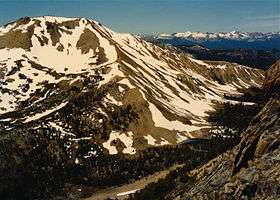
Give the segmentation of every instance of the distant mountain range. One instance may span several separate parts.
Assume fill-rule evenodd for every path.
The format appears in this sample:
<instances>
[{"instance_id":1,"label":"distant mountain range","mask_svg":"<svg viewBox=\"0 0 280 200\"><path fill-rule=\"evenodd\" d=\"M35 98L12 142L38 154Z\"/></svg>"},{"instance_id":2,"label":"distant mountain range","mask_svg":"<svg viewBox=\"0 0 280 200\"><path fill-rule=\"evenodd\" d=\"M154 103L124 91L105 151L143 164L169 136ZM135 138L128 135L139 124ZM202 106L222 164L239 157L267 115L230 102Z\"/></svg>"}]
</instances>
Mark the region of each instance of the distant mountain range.
<instances>
[{"instance_id":1,"label":"distant mountain range","mask_svg":"<svg viewBox=\"0 0 280 200\"><path fill-rule=\"evenodd\" d=\"M187 31L189 32L184 32L168 34L164 33L161 34L144 36L145 39L151 40L155 40L167 43L174 45L187 45L200 44L208 48L212 48L216 49L219 48L225 49L240 48L245 48L266 50L270 50L274 48L280 50L280 32L260 33L262 32L242 32L238 31L226 32L211 33L207 32L206 33L200 32L191 32Z\"/></svg>"},{"instance_id":2,"label":"distant mountain range","mask_svg":"<svg viewBox=\"0 0 280 200\"><path fill-rule=\"evenodd\" d=\"M203 60L220 61L224 61L233 62L255 68L266 69L274 63L280 56L280 32L269 33L251 32L253 33L245 32L233 31L227 33L223 32L215 33L191 32L187 32L168 34L165 33L156 35L148 35L142 36L145 40L162 46L167 45L171 45L176 47L180 50L193 55L195 58Z\"/></svg>"},{"instance_id":3,"label":"distant mountain range","mask_svg":"<svg viewBox=\"0 0 280 200\"><path fill-rule=\"evenodd\" d=\"M222 39L235 40L257 41L261 41L280 37L280 32L271 32L267 33L255 32L238 32L240 31L224 32L213 33L205 32L207 33L199 32L191 32L187 31L189 32L182 32L170 34L160 34L156 37L163 39L177 37L175 38L180 38L198 40L218 40Z\"/></svg>"}]
</instances>

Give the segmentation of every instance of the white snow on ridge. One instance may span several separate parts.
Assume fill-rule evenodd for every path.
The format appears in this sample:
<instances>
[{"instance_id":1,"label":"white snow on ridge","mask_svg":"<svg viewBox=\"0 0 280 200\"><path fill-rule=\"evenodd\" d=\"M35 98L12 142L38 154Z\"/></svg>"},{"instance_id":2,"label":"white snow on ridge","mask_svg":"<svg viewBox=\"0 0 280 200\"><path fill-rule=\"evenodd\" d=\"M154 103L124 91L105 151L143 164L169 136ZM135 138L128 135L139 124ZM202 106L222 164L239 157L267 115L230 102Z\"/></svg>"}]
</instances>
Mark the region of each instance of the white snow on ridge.
<instances>
[{"instance_id":1,"label":"white snow on ridge","mask_svg":"<svg viewBox=\"0 0 280 200\"><path fill-rule=\"evenodd\" d=\"M200 60L199 60L189 57L189 58L192 62L197 63L197 64L206 66L207 68L211 68L214 67L210 65Z\"/></svg>"},{"instance_id":2,"label":"white snow on ridge","mask_svg":"<svg viewBox=\"0 0 280 200\"><path fill-rule=\"evenodd\" d=\"M205 66L210 69L213 68L217 68L224 69L228 66L224 65L216 65L218 66L208 64L201 60L199 60L189 57L189 59L193 62L197 63L197 64Z\"/></svg>"},{"instance_id":3,"label":"white snow on ridge","mask_svg":"<svg viewBox=\"0 0 280 200\"><path fill-rule=\"evenodd\" d=\"M106 63L101 63L104 65L115 62L117 58L117 54L114 46L110 44L108 40L102 37L99 32L94 29L89 25L84 23L80 20L79 25L75 29L71 30L72 34L68 34L61 32L60 42L55 45L57 46L52 46L51 42L47 45L41 46L38 40L35 35L32 38L32 44L31 53L27 54L31 59L35 56L37 59L33 60L36 62L39 62L41 65L51 67L56 71L60 73L77 73L81 72L84 67L87 71L90 67L90 63L96 63L97 59L97 56L91 48L87 54L82 54L81 50L76 48L77 43L85 29L88 29L94 33L98 37L100 45L101 46L96 48L104 48L104 52L108 60ZM36 35L40 37L44 36L48 36L49 41L51 41L50 34L42 34L42 31L46 31L46 26L44 22L45 21L41 21L41 27L36 27L34 31ZM62 44L64 48L63 51L58 51L57 47ZM67 71L63 70L68 67ZM98 49L94 50L98 52Z\"/></svg>"},{"instance_id":4,"label":"white snow on ridge","mask_svg":"<svg viewBox=\"0 0 280 200\"><path fill-rule=\"evenodd\" d=\"M14 23L15 24L10 24L5 27L4 26L0 26L0 36L4 35L4 34L9 32L12 28L14 28L16 24Z\"/></svg>"},{"instance_id":5,"label":"white snow on ridge","mask_svg":"<svg viewBox=\"0 0 280 200\"><path fill-rule=\"evenodd\" d=\"M130 89L136 88L134 87L136 86L133 86L127 78L125 78L118 82L118 83L127 85Z\"/></svg>"},{"instance_id":6,"label":"white snow on ridge","mask_svg":"<svg viewBox=\"0 0 280 200\"><path fill-rule=\"evenodd\" d=\"M177 142L178 143L179 143L185 140L186 140L190 138L186 136L181 133L177 133L177 138L176 136Z\"/></svg>"},{"instance_id":7,"label":"white snow on ridge","mask_svg":"<svg viewBox=\"0 0 280 200\"><path fill-rule=\"evenodd\" d=\"M159 145L157 144L156 143L157 140L150 135L148 134L149 135L143 137L148 141L149 146L150 145L154 145L153 146Z\"/></svg>"},{"instance_id":8,"label":"white snow on ridge","mask_svg":"<svg viewBox=\"0 0 280 200\"><path fill-rule=\"evenodd\" d=\"M75 20L80 18L61 17L57 16L42 16L40 17L36 17L31 19L36 19L42 21L48 21L54 23L54 22L61 23L66 21L70 21Z\"/></svg>"},{"instance_id":9,"label":"white snow on ridge","mask_svg":"<svg viewBox=\"0 0 280 200\"><path fill-rule=\"evenodd\" d=\"M63 102L65 103L62 103L59 105L49 110L43 111L45 112L35 114L34 116L30 116L26 118L23 122L23 123L27 123L32 121L37 120L54 112L62 108L67 105L68 102Z\"/></svg>"},{"instance_id":10,"label":"white snow on ridge","mask_svg":"<svg viewBox=\"0 0 280 200\"><path fill-rule=\"evenodd\" d=\"M15 102L18 100L14 97L14 96L7 93L3 93L2 95L1 93L1 97L0 108L4 108L2 109L4 110L0 109L0 114L1 114L15 110L15 109L17 105Z\"/></svg>"},{"instance_id":11,"label":"white snow on ridge","mask_svg":"<svg viewBox=\"0 0 280 200\"><path fill-rule=\"evenodd\" d=\"M159 142L151 135L149 134L143 137L147 140L147 141L149 145L156 146L161 146L170 144L165 138L161 137Z\"/></svg>"},{"instance_id":12,"label":"white snow on ridge","mask_svg":"<svg viewBox=\"0 0 280 200\"><path fill-rule=\"evenodd\" d=\"M208 101L204 100L193 98L186 94L186 92L181 90L176 83L176 74L180 73L180 71L175 70L170 67L165 61L156 59L149 52L148 54L149 56L140 54L134 49L145 48L142 43L139 43L138 46L134 44L134 48L130 49L125 45L121 47L137 56L134 57L128 54L128 58L129 57L141 67L134 67L127 65L132 70L143 76L142 80L136 77L132 77L139 87L142 89L144 85L153 90L153 92L160 96L163 94L169 98L169 102L162 99L158 99L167 107L168 107L171 112L180 112L182 116L192 113L198 116L205 116L205 112L212 109ZM180 97L168 88L162 80L161 82L162 76L168 81L167 85L168 84L175 88L180 93ZM187 103L181 99L183 98L191 103ZM147 81L154 84L152 85L147 83ZM198 78L203 77L201 78L206 79L202 76L199 76ZM190 69L190 73L195 74L191 71ZM163 93L158 93L159 90ZM131 40L135 40L133 37Z\"/></svg>"},{"instance_id":13,"label":"white snow on ridge","mask_svg":"<svg viewBox=\"0 0 280 200\"><path fill-rule=\"evenodd\" d=\"M101 86L106 84L110 82L110 81L118 76L118 77L122 78L126 77L124 73L120 70L119 69L119 65L116 63L114 63L109 65L110 69L109 73L101 75L103 76L101 77L105 80L100 81L98 87L102 87Z\"/></svg>"},{"instance_id":14,"label":"white snow on ridge","mask_svg":"<svg viewBox=\"0 0 280 200\"><path fill-rule=\"evenodd\" d=\"M181 38L191 37L194 38L199 39L206 38L207 36L207 34L206 33L198 32L191 32L187 31L189 32L176 33L175 36Z\"/></svg>"},{"instance_id":15,"label":"white snow on ridge","mask_svg":"<svg viewBox=\"0 0 280 200\"><path fill-rule=\"evenodd\" d=\"M62 136L68 135L75 136L77 135L70 133L69 133L65 131L62 127L53 122L48 122L52 127L56 129L62 133Z\"/></svg>"},{"instance_id":16,"label":"white snow on ridge","mask_svg":"<svg viewBox=\"0 0 280 200\"><path fill-rule=\"evenodd\" d=\"M5 108L5 110L0 110L0 114L2 113L14 111L18 102L23 101L29 98L30 94L43 87L39 84L47 80L50 83L56 83L66 78L57 79L53 76L47 73L46 71L33 68L31 64L27 62L26 58L21 56L26 53L23 49L0 49L0 64L4 65L6 69L6 74L10 73L15 68L17 68L15 61L21 60L22 67L18 68L18 71L8 76L4 76L4 79L0 81L7 83L0 85L0 87L4 89L8 89L12 91L17 91L17 94L2 93L0 97L1 97L0 106L1 107ZM21 74L27 78L20 78L19 76ZM28 90L25 89L28 88Z\"/></svg>"},{"instance_id":17,"label":"white snow on ridge","mask_svg":"<svg viewBox=\"0 0 280 200\"><path fill-rule=\"evenodd\" d=\"M152 114L152 118L154 122L156 127L160 127L165 128L169 130L186 131L192 131L197 130L197 127L193 127L189 125L186 125L181 122L177 120L171 121L167 120L163 115L156 107L155 105L149 102L149 108Z\"/></svg>"},{"instance_id":18,"label":"white snow on ridge","mask_svg":"<svg viewBox=\"0 0 280 200\"><path fill-rule=\"evenodd\" d=\"M122 102L121 101L117 101L113 96L108 93L106 97L106 100L111 103L116 105L121 106L122 104Z\"/></svg>"}]
</instances>

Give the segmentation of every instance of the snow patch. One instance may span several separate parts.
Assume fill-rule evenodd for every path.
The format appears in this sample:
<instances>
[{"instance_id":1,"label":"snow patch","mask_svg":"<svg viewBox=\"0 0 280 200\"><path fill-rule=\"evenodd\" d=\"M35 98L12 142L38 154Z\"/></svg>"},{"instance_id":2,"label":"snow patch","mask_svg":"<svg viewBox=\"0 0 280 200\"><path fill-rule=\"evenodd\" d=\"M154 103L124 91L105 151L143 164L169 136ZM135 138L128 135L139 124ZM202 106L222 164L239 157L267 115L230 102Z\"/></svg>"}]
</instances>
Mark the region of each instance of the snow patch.
<instances>
[{"instance_id":1,"label":"snow patch","mask_svg":"<svg viewBox=\"0 0 280 200\"><path fill-rule=\"evenodd\" d=\"M33 121L38 120L43 117L48 115L56 111L57 111L67 105L68 102L64 102L52 109L44 111L45 112L35 114L34 116L27 117L23 122L23 123L27 123Z\"/></svg>"},{"instance_id":2,"label":"snow patch","mask_svg":"<svg viewBox=\"0 0 280 200\"><path fill-rule=\"evenodd\" d=\"M136 149L132 147L133 143L133 133L131 131L126 133L121 133L116 131L112 131L110 135L110 136L109 140L103 143L103 147L109 150L109 154L117 154L118 152L115 146L111 145L111 142L115 141L117 139L121 140L124 144L126 147L125 149L124 147L123 153L128 154L134 154L136 153Z\"/></svg>"},{"instance_id":3,"label":"snow patch","mask_svg":"<svg viewBox=\"0 0 280 200\"><path fill-rule=\"evenodd\" d=\"M140 189L134 189L136 190L132 190L120 193L117 194L117 197L122 196L123 196L127 195L132 194L139 190Z\"/></svg>"},{"instance_id":4,"label":"snow patch","mask_svg":"<svg viewBox=\"0 0 280 200\"><path fill-rule=\"evenodd\" d=\"M149 145L153 145L154 146L159 145L157 144L156 143L157 140L150 135L148 135L143 137L146 139L147 139Z\"/></svg>"}]
</instances>

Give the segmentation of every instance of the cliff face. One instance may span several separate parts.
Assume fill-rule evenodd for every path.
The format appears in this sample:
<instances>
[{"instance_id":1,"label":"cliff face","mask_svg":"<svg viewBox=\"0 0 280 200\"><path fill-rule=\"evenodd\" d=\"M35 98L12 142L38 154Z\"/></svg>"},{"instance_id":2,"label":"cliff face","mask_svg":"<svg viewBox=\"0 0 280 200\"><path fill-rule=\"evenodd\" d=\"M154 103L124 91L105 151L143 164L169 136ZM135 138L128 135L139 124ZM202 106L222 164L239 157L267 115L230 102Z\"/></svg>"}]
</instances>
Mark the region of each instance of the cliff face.
<instances>
[{"instance_id":1,"label":"cliff face","mask_svg":"<svg viewBox=\"0 0 280 200\"><path fill-rule=\"evenodd\" d=\"M280 103L279 99L275 98L271 98L271 99L265 106L262 110L254 119L251 123L246 132L241 142L238 146L237 154L235 157L235 161L233 167L233 174L238 173L243 167L247 167L249 165L248 162L254 158L261 158L265 154L278 148L280 139L280 122L279 118L280 108Z\"/></svg>"},{"instance_id":2,"label":"cliff face","mask_svg":"<svg viewBox=\"0 0 280 200\"><path fill-rule=\"evenodd\" d=\"M269 70L267 70L266 74L266 78L264 82L263 88L269 92L269 94L278 93L280 92L280 60L278 60L275 64L271 66Z\"/></svg>"},{"instance_id":3,"label":"cliff face","mask_svg":"<svg viewBox=\"0 0 280 200\"><path fill-rule=\"evenodd\" d=\"M260 112L251 122L247 130L243 133L243 137L240 143L232 150L216 158L200 168L195 170L190 173L196 180L184 188L180 190L181 194L177 191L177 195L173 195L174 198L183 199L280 199L280 109L279 80L280 74L279 61L267 71L266 80L263 87L267 92L270 97Z\"/></svg>"}]
</instances>

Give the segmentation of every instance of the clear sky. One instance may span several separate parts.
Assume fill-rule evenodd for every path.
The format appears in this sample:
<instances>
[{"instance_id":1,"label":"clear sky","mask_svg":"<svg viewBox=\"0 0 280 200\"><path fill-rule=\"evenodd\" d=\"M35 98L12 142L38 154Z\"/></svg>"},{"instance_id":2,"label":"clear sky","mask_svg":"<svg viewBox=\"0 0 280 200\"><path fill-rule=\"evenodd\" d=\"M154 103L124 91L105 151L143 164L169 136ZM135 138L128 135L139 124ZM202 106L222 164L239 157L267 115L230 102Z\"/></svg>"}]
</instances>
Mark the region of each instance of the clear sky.
<instances>
[{"instance_id":1,"label":"clear sky","mask_svg":"<svg viewBox=\"0 0 280 200\"><path fill-rule=\"evenodd\" d=\"M223 31L231 31L236 30L253 32L254 31L268 32L275 31L280 31L280 0L90 0L73 0L69 1L61 0L16 0L0 0L0 24L2 25L19 18L23 16L34 16L51 15L75 17L85 17L92 18L104 24L114 30L120 32L143 33L160 33L164 32L168 33L190 31L214 32Z\"/></svg>"}]
</instances>

